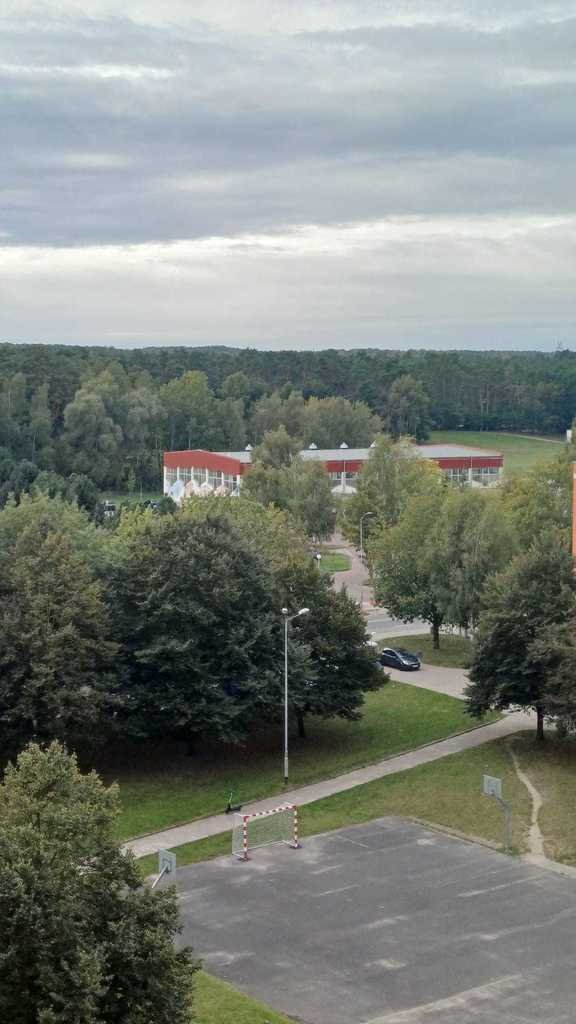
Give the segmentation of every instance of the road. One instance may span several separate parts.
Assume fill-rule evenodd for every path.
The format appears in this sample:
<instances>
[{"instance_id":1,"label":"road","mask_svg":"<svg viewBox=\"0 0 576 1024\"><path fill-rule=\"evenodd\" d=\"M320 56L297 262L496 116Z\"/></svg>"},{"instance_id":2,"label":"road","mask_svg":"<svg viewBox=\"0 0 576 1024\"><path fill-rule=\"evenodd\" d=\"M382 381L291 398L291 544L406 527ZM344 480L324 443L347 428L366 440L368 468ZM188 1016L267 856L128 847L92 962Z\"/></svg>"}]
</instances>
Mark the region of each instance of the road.
<instances>
[{"instance_id":1,"label":"road","mask_svg":"<svg viewBox=\"0 0 576 1024\"><path fill-rule=\"evenodd\" d=\"M402 636L419 635L429 632L429 625L424 622L417 621L410 623L404 623L394 618L383 608L374 606L373 590L369 583L367 569L360 559L355 549L346 543L344 539L337 535L335 539L340 546L331 549L346 555L351 561L351 566L349 570L334 574L334 588L340 590L343 585L350 596L360 604L366 614L368 631L373 635L374 639L381 639L387 636Z\"/></svg>"}]
</instances>

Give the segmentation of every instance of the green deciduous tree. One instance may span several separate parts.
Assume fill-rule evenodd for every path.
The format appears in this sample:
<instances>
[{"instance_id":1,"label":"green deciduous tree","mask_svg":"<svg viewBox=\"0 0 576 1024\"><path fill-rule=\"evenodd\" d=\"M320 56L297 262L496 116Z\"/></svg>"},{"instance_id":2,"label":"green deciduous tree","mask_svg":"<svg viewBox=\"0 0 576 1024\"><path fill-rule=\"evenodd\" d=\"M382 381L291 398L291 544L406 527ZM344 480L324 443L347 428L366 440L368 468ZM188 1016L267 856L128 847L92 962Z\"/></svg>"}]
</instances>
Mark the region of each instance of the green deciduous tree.
<instances>
[{"instance_id":1,"label":"green deciduous tree","mask_svg":"<svg viewBox=\"0 0 576 1024\"><path fill-rule=\"evenodd\" d=\"M334 592L329 577L320 573L308 559L307 563L294 563L279 570L276 577L281 600L293 615L302 607L309 607L309 614L296 618L291 625L290 690L291 707L298 722L300 735L304 735L304 719L308 714L325 718L338 717L350 720L359 719L365 693L380 688L388 679L378 666L373 649L367 645L366 621L357 603L347 596L346 591Z\"/></svg>"},{"instance_id":2,"label":"green deciduous tree","mask_svg":"<svg viewBox=\"0 0 576 1024\"><path fill-rule=\"evenodd\" d=\"M191 741L196 737L210 735L233 742L242 739L254 719L268 712L271 682L276 679L278 659L272 573L266 561L225 515L196 520L186 515L162 516L125 514L115 536L115 567L112 577L113 607L117 641L122 645L120 668L124 673L124 695L128 718L127 727L143 734L177 735Z\"/></svg>"},{"instance_id":3,"label":"green deciduous tree","mask_svg":"<svg viewBox=\"0 0 576 1024\"><path fill-rule=\"evenodd\" d=\"M85 733L87 738L103 728L104 713L112 706L110 670L115 649L109 638L107 613L98 583L93 579L87 566L74 552L71 541L62 532L50 530L45 521L38 521L22 531L4 563L0 586L0 731L5 748L16 749L31 738L48 739L55 737L74 740Z\"/></svg>"},{"instance_id":4,"label":"green deciduous tree","mask_svg":"<svg viewBox=\"0 0 576 1024\"><path fill-rule=\"evenodd\" d=\"M23 495L18 504L12 499L0 512L0 579L8 573L15 546L26 531L64 534L70 543L75 554L98 576L103 577L108 559L109 538L103 531L98 530L86 511L67 500L71 494L51 496L40 489L38 493ZM77 484L82 488L82 478L72 477L68 481L68 485Z\"/></svg>"},{"instance_id":5,"label":"green deciduous tree","mask_svg":"<svg viewBox=\"0 0 576 1024\"><path fill-rule=\"evenodd\" d=\"M166 444L171 449L217 448L221 440L216 412L216 403L205 374L191 370L178 378L171 380L160 389L159 398L166 421Z\"/></svg>"},{"instance_id":6,"label":"green deciduous tree","mask_svg":"<svg viewBox=\"0 0 576 1024\"><path fill-rule=\"evenodd\" d=\"M72 402L66 406L64 439L65 449L62 454L68 466L79 473L88 473L99 486L113 485L121 480L123 464L121 451L124 438L122 426L125 416L125 394L121 385L115 378L110 369L98 376L90 379L77 391Z\"/></svg>"},{"instance_id":7,"label":"green deciduous tree","mask_svg":"<svg viewBox=\"0 0 576 1024\"><path fill-rule=\"evenodd\" d=\"M306 446L313 442L320 448L334 448L344 442L351 448L369 446L382 429L382 422L367 405L361 402L352 402L343 397L317 398L312 397L306 403L302 412L300 431Z\"/></svg>"},{"instance_id":8,"label":"green deciduous tree","mask_svg":"<svg viewBox=\"0 0 576 1024\"><path fill-rule=\"evenodd\" d=\"M445 554L436 543L436 529L442 501L439 495L428 494L413 497L396 525L382 531L372 543L371 550L375 595L378 602L384 605L392 616L403 621L423 620L430 623L434 641L434 647L438 649L440 628L445 620L445 581L447 569Z\"/></svg>"},{"instance_id":9,"label":"green deciduous tree","mask_svg":"<svg viewBox=\"0 0 576 1024\"><path fill-rule=\"evenodd\" d=\"M565 622L549 626L531 645L530 654L542 667L545 678L542 701L546 717L555 720L561 733L574 733L576 729L576 612L572 612Z\"/></svg>"},{"instance_id":10,"label":"green deciduous tree","mask_svg":"<svg viewBox=\"0 0 576 1024\"><path fill-rule=\"evenodd\" d=\"M471 683L467 690L468 707L471 714L479 718L491 708L503 710L513 707L536 710L538 738L544 739L546 668L538 642L545 641L551 626L564 624L574 611L576 583L574 578L572 557L556 531L541 535L528 550L516 556L507 568L490 579L486 586L470 673Z\"/></svg>"},{"instance_id":11,"label":"green deciduous tree","mask_svg":"<svg viewBox=\"0 0 576 1024\"><path fill-rule=\"evenodd\" d=\"M396 439L404 435L412 436L418 441L423 441L427 439L430 428L430 419L429 410L430 402L423 385L410 374L399 376L392 384L387 395L384 419L386 430Z\"/></svg>"},{"instance_id":12,"label":"green deciduous tree","mask_svg":"<svg viewBox=\"0 0 576 1024\"><path fill-rule=\"evenodd\" d=\"M440 496L444 488L442 474L434 463L415 456L414 450L407 438L396 442L388 435L380 435L376 440L374 447L357 480L357 493L346 500L342 508L341 525L345 536L359 548L359 518L366 512L372 512L375 516L364 520L364 541L380 527L395 525L408 501L416 494L435 494Z\"/></svg>"},{"instance_id":13,"label":"green deciduous tree","mask_svg":"<svg viewBox=\"0 0 576 1024\"><path fill-rule=\"evenodd\" d=\"M180 930L175 890L152 892L144 886L133 856L121 853L114 835L119 806L116 788L105 789L96 773L81 774L75 760L56 742L45 750L31 744L7 770L0 791L0 1020L15 1024L189 1024L194 963L189 949L175 950L174 939Z\"/></svg>"},{"instance_id":14,"label":"green deciduous tree","mask_svg":"<svg viewBox=\"0 0 576 1024\"><path fill-rule=\"evenodd\" d=\"M517 538L513 523L503 507L499 492L465 488L461 489L448 489L440 508L433 540L438 556L444 560L446 570L440 581L440 588L444 585L444 594L440 590L439 599L443 607L445 620L466 630L475 628L479 618L483 589L488 576L502 569L510 561L517 548Z\"/></svg>"},{"instance_id":15,"label":"green deciduous tree","mask_svg":"<svg viewBox=\"0 0 576 1024\"><path fill-rule=\"evenodd\" d=\"M536 467L527 473L514 475L504 480L502 490L504 506L514 521L517 531L526 546L533 542L543 531L547 531L552 527L562 530L568 538L571 522L571 456L576 457L576 449L568 449L548 464Z\"/></svg>"},{"instance_id":16,"label":"green deciduous tree","mask_svg":"<svg viewBox=\"0 0 576 1024\"><path fill-rule=\"evenodd\" d=\"M317 541L325 540L333 534L336 520L336 512L329 478L321 464L313 462L304 462L297 460L290 469L285 472L288 477L287 496L288 509L303 526L308 536Z\"/></svg>"}]
</instances>

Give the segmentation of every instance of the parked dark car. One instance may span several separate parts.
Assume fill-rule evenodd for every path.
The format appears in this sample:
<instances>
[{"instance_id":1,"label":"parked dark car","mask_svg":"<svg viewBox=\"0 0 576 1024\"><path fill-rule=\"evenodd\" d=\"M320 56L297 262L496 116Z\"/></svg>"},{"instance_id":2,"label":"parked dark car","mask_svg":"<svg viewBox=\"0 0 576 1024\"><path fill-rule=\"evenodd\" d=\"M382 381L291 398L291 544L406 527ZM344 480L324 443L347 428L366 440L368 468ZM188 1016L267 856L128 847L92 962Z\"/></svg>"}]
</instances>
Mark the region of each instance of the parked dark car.
<instances>
[{"instance_id":1,"label":"parked dark car","mask_svg":"<svg viewBox=\"0 0 576 1024\"><path fill-rule=\"evenodd\" d=\"M408 651L402 648L383 648L379 656L379 661L382 666L387 666L403 670L418 670L421 666L420 658L415 654Z\"/></svg>"}]
</instances>

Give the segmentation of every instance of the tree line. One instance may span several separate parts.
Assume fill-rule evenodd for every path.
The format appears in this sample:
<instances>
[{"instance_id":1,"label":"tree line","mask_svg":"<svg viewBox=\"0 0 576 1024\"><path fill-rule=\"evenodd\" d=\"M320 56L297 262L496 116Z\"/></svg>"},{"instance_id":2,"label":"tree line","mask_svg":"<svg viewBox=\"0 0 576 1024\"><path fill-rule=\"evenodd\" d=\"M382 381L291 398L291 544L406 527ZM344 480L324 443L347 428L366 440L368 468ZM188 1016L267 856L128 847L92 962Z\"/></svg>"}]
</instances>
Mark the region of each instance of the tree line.
<instances>
[{"instance_id":1,"label":"tree line","mask_svg":"<svg viewBox=\"0 0 576 1024\"><path fill-rule=\"evenodd\" d=\"M576 447L567 445L552 464L535 468L522 478L511 478L498 488L488 490L449 487L435 467L407 457L402 444L381 437L359 479L357 494L346 503L341 523L349 538L358 544L358 522L364 517L365 539L376 598L395 617L404 621L422 620L429 623L436 648L440 645L442 627L458 627L473 638L467 695L469 712L480 718L490 709L522 708L536 713L538 737L543 738L545 719L553 720L564 733L576 731L576 580L571 549L571 514L572 462L576 460Z\"/></svg>"},{"instance_id":2,"label":"tree line","mask_svg":"<svg viewBox=\"0 0 576 1024\"><path fill-rule=\"evenodd\" d=\"M102 489L125 491L157 489L163 450L196 447L231 451L260 443L266 431L284 427L305 446L334 447L345 441L349 446L369 444L380 431L425 441L431 428L490 429L551 433L561 432L570 424L576 405L576 354L561 349L554 353L383 352L376 350L308 352L265 352L214 348L121 350L105 348L2 344L0 348L0 504L8 494L26 492L35 484L46 492L75 498L86 507L94 506Z\"/></svg>"},{"instance_id":3,"label":"tree line","mask_svg":"<svg viewBox=\"0 0 576 1024\"><path fill-rule=\"evenodd\" d=\"M301 392L306 397L341 397L366 404L375 414L386 417L390 390L399 377L410 376L421 385L430 402L429 413L433 426L438 429L515 430L556 434L569 426L576 408L576 353L560 347L554 352L389 351L376 349L277 352L217 347L192 348L170 347L127 350L93 346L25 345L0 344L0 378L5 380L22 372L30 394L43 383L48 385L50 406L57 424L82 383L114 365L122 367L132 382L144 377L159 387L193 370L204 373L213 392L219 394L226 378L240 372L248 378L253 395L259 396L288 387Z\"/></svg>"},{"instance_id":4,"label":"tree line","mask_svg":"<svg viewBox=\"0 0 576 1024\"><path fill-rule=\"evenodd\" d=\"M210 450L242 450L248 443L259 444L268 432L284 426L299 447L315 443L318 447L367 446L384 426L397 436L407 431L421 437L426 435L428 401L420 385L409 376L395 382L407 401L406 411L400 401L394 401L384 419L362 402L352 402L343 397L307 397L289 386L270 392L241 372L230 374L216 391L210 387L206 373L191 370L164 383L155 382L147 372L130 373L117 361L96 373L83 378L63 405L59 381L48 380L33 386L33 379L20 371L0 379L0 507L11 493L17 496L33 489L71 499L93 512L103 489L134 492L160 488L163 451L202 448Z\"/></svg>"}]
</instances>

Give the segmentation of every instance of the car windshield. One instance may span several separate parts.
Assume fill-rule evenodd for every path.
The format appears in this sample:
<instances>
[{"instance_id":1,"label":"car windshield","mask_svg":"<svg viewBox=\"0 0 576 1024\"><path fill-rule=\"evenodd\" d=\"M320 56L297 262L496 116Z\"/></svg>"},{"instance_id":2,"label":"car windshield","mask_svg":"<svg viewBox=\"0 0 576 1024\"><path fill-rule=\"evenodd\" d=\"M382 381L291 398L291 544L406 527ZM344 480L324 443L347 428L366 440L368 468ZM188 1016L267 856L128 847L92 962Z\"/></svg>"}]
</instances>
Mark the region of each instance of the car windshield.
<instances>
[{"instance_id":1,"label":"car windshield","mask_svg":"<svg viewBox=\"0 0 576 1024\"><path fill-rule=\"evenodd\" d=\"M393 652L403 657L407 657L414 658L415 656L414 654L404 649L400 648L396 649L395 652Z\"/></svg>"}]
</instances>

